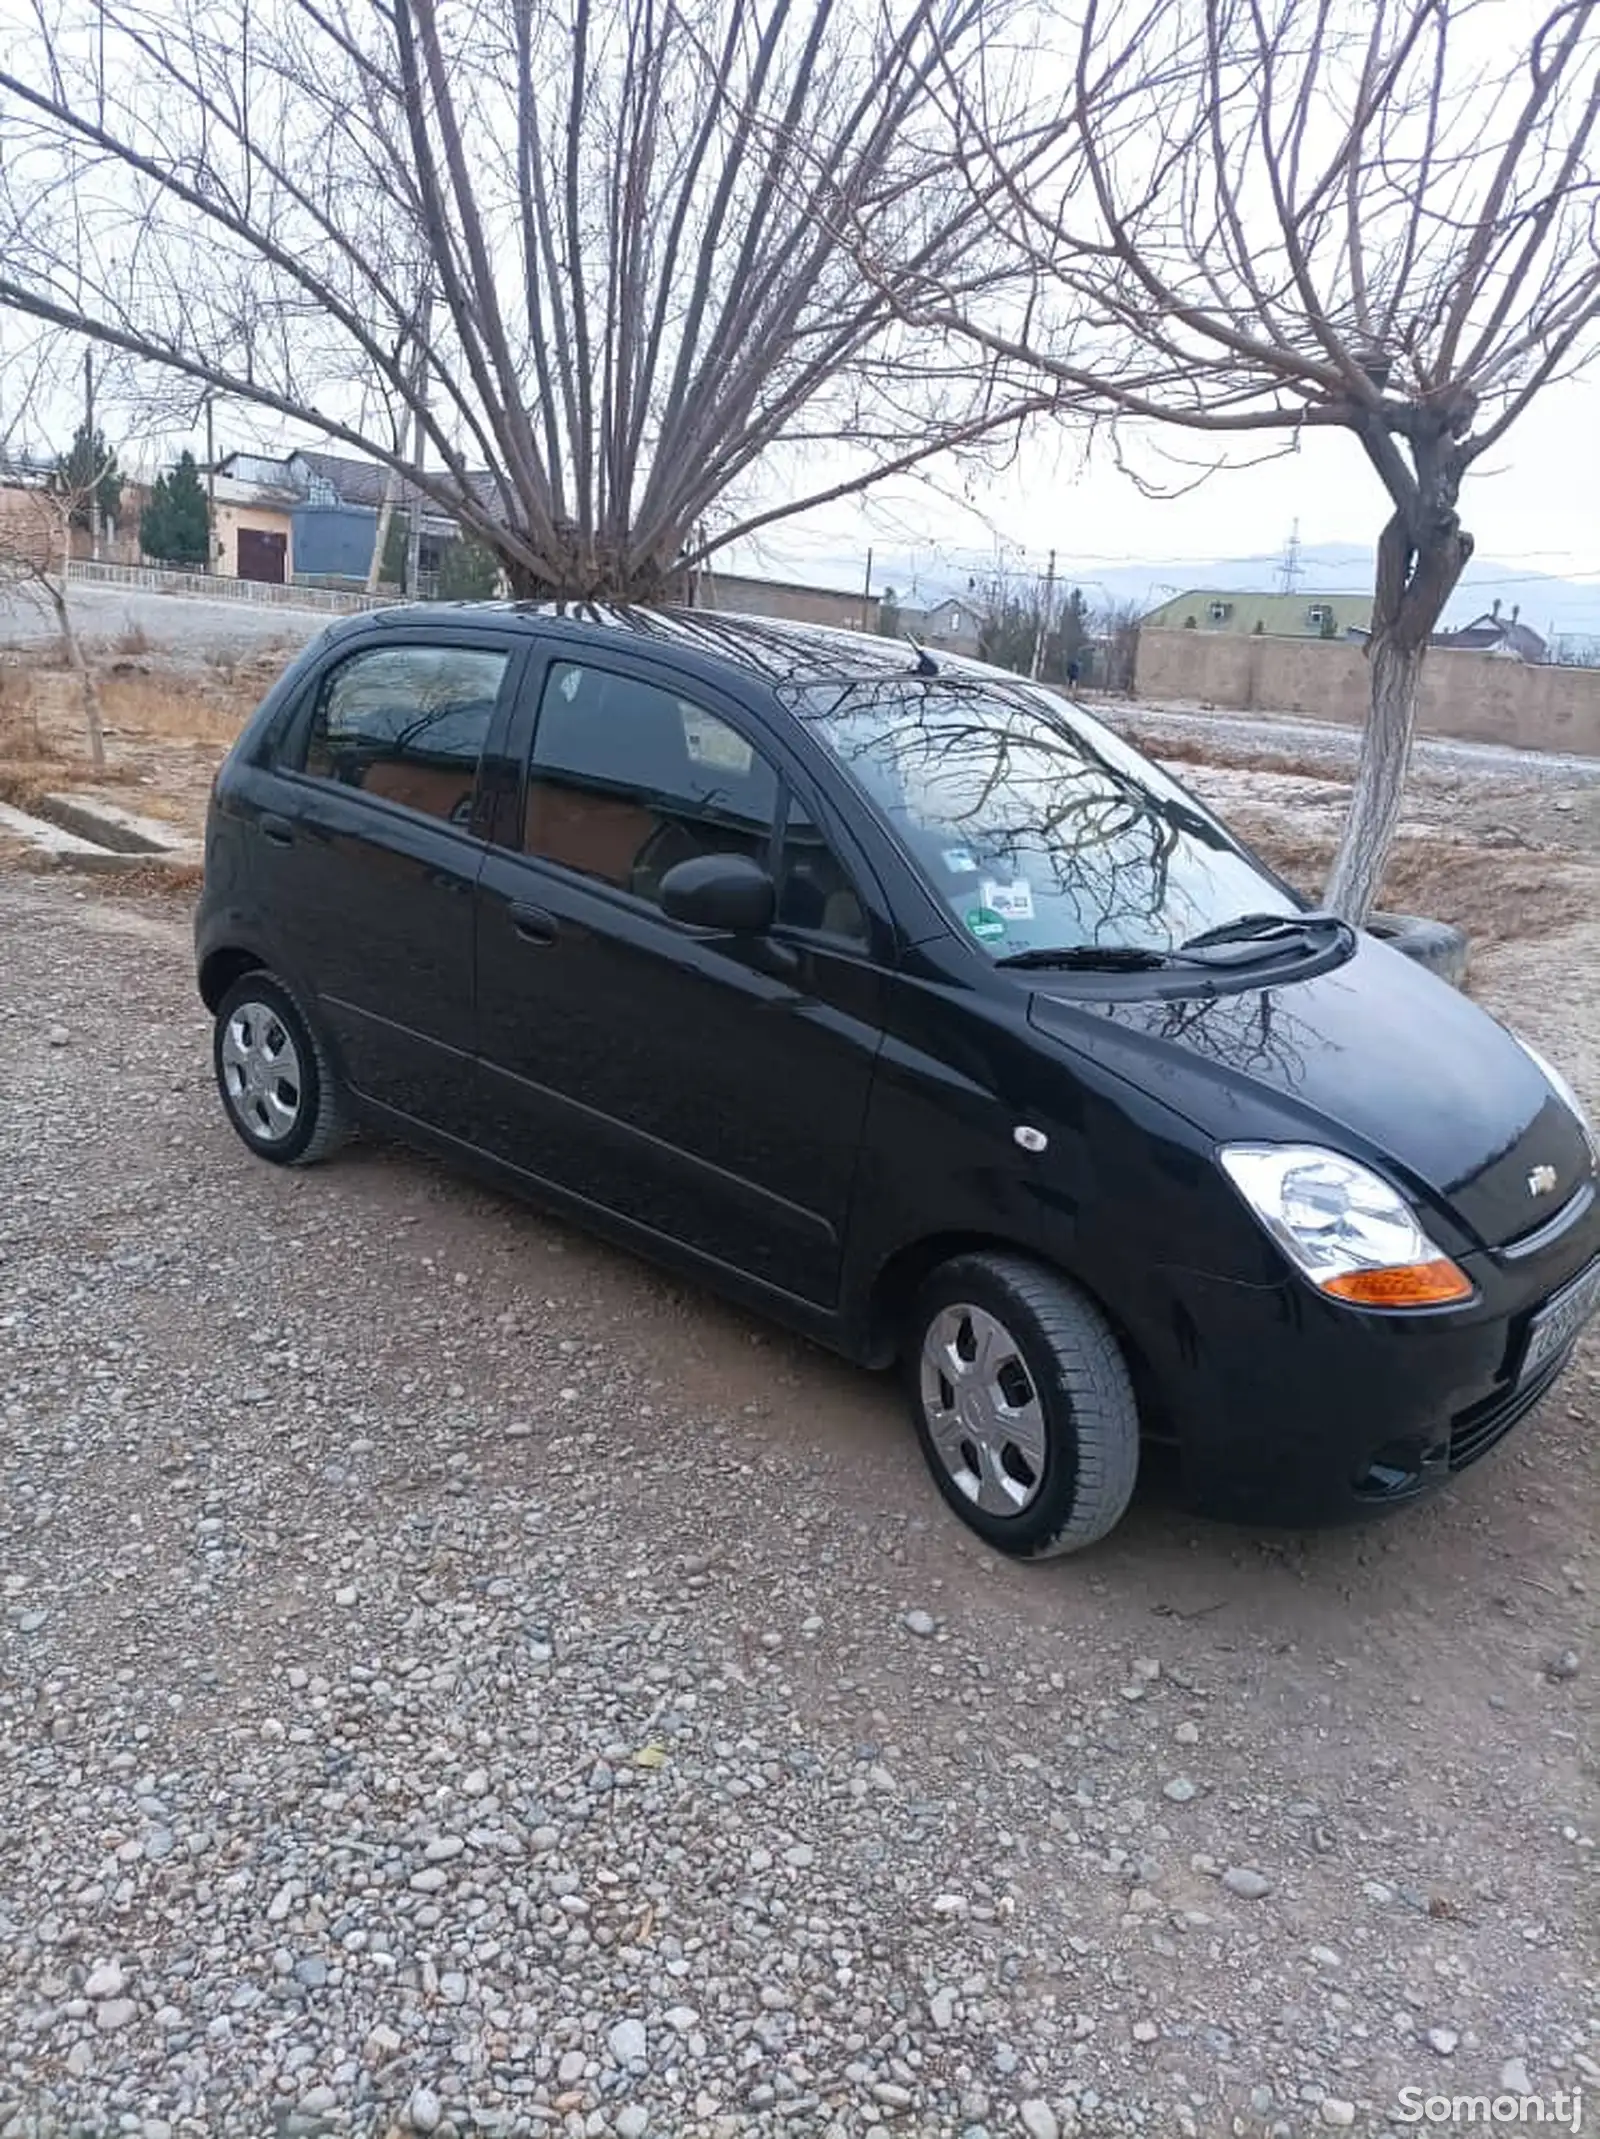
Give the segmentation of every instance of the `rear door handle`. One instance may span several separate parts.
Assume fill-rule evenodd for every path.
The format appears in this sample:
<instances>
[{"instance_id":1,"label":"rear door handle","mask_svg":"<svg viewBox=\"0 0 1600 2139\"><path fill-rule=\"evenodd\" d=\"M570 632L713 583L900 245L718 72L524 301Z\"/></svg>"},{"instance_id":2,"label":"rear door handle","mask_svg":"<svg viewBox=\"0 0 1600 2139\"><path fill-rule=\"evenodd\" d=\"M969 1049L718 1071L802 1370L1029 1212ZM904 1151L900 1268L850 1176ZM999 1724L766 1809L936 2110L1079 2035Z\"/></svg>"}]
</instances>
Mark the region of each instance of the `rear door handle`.
<instances>
[{"instance_id":1,"label":"rear door handle","mask_svg":"<svg viewBox=\"0 0 1600 2139\"><path fill-rule=\"evenodd\" d=\"M263 813L259 819L260 829L266 838L276 844L283 846L292 845L294 840L294 827L290 820L276 813Z\"/></svg>"},{"instance_id":2,"label":"rear door handle","mask_svg":"<svg viewBox=\"0 0 1600 2139\"><path fill-rule=\"evenodd\" d=\"M539 907L514 901L509 907L509 915L518 936L527 942L540 945L554 944L558 931L558 922L556 916Z\"/></svg>"}]
</instances>

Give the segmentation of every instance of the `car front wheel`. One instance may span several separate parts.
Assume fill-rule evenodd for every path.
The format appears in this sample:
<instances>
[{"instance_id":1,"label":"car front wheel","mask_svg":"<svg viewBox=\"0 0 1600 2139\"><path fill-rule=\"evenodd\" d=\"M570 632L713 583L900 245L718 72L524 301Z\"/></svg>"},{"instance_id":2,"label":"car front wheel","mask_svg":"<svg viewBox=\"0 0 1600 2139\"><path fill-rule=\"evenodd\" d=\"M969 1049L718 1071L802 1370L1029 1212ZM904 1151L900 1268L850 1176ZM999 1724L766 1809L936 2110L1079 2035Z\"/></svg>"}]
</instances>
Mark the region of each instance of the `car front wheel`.
<instances>
[{"instance_id":1,"label":"car front wheel","mask_svg":"<svg viewBox=\"0 0 1600 2139\"><path fill-rule=\"evenodd\" d=\"M924 1453L942 1493L962 1518L1000 1552L1033 1559L1076 1551L1106 1535L1121 1518L1133 1491L1138 1462L1138 1415L1131 1380L1115 1335L1095 1304L1066 1278L1026 1258L975 1253L955 1259L934 1272L916 1303L906 1350L914 1414Z\"/></svg>"},{"instance_id":2,"label":"car front wheel","mask_svg":"<svg viewBox=\"0 0 1600 2139\"><path fill-rule=\"evenodd\" d=\"M266 972L248 972L230 988L217 1010L214 1031L214 1066L219 1089L234 1129L256 1155L278 1164L311 1164L326 1156L344 1136L345 1120L338 1080L312 1025L287 989Z\"/></svg>"}]
</instances>

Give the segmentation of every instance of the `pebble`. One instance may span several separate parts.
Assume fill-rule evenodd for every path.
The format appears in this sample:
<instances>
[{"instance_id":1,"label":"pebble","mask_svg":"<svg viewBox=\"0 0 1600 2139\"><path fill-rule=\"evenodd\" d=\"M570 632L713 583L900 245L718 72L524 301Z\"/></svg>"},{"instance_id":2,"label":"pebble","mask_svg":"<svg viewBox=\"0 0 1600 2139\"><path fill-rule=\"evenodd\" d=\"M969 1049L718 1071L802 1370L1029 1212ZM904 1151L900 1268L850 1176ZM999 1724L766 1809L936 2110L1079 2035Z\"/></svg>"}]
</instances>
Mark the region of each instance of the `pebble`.
<instances>
[{"instance_id":1,"label":"pebble","mask_svg":"<svg viewBox=\"0 0 1600 2139\"><path fill-rule=\"evenodd\" d=\"M47 1044L53 1048L63 1048L69 1044L71 1036L67 1027L56 1023L47 1030Z\"/></svg>"},{"instance_id":2,"label":"pebble","mask_svg":"<svg viewBox=\"0 0 1600 2139\"><path fill-rule=\"evenodd\" d=\"M1502 2063L1499 2074L1500 2090L1520 2096L1532 2094L1534 2090L1525 2059L1514 2057Z\"/></svg>"},{"instance_id":3,"label":"pebble","mask_svg":"<svg viewBox=\"0 0 1600 2139\"><path fill-rule=\"evenodd\" d=\"M1425 2039L1431 2049L1441 2056L1452 2056L1458 2046L1460 2039L1459 2032L1446 2026L1435 2026L1426 2030Z\"/></svg>"},{"instance_id":4,"label":"pebble","mask_svg":"<svg viewBox=\"0 0 1600 2139\"><path fill-rule=\"evenodd\" d=\"M917 1608L904 1613L901 1624L914 1636L925 1639L934 1636L937 1630L937 1620L925 1610Z\"/></svg>"},{"instance_id":5,"label":"pebble","mask_svg":"<svg viewBox=\"0 0 1600 2139\"><path fill-rule=\"evenodd\" d=\"M1188 1803L1198 1794L1198 1786L1186 1776L1179 1776L1171 1779L1163 1785L1163 1795L1173 1803Z\"/></svg>"},{"instance_id":6,"label":"pebble","mask_svg":"<svg viewBox=\"0 0 1600 2139\"><path fill-rule=\"evenodd\" d=\"M118 1998L123 1990L125 1981L123 1969L118 1962L101 1963L91 1971L83 1986L83 1995L90 2000L99 2001Z\"/></svg>"},{"instance_id":7,"label":"pebble","mask_svg":"<svg viewBox=\"0 0 1600 2139\"><path fill-rule=\"evenodd\" d=\"M1349 2128L1354 2125L1356 2113L1355 2104L1347 2100L1331 2096L1324 2096L1319 2107L1319 2117L1325 2125L1335 2128Z\"/></svg>"},{"instance_id":8,"label":"pebble","mask_svg":"<svg viewBox=\"0 0 1600 2139\"><path fill-rule=\"evenodd\" d=\"M1581 1667L1581 1658L1578 1651L1569 1648L1558 1652L1550 1658L1546 1665L1546 1676L1551 1680L1557 1682L1569 1681L1578 1675Z\"/></svg>"},{"instance_id":9,"label":"pebble","mask_svg":"<svg viewBox=\"0 0 1600 2139\"><path fill-rule=\"evenodd\" d=\"M1261 1899L1272 1892L1272 1881L1258 1870L1247 1867L1229 1867L1223 1874L1221 1883L1231 1893L1240 1898L1249 1899Z\"/></svg>"},{"instance_id":10,"label":"pebble","mask_svg":"<svg viewBox=\"0 0 1600 2139\"><path fill-rule=\"evenodd\" d=\"M607 2043L613 2057L619 2065L625 2066L646 2060L648 2053L648 2039L644 2024L636 2018L628 2017L617 2021L608 2032Z\"/></svg>"},{"instance_id":11,"label":"pebble","mask_svg":"<svg viewBox=\"0 0 1600 2139\"><path fill-rule=\"evenodd\" d=\"M1022 2126L1029 2139L1060 2139L1060 2127L1056 2115L1046 2100L1036 2097L1024 2100L1020 2106L1019 2115Z\"/></svg>"},{"instance_id":12,"label":"pebble","mask_svg":"<svg viewBox=\"0 0 1600 2139\"><path fill-rule=\"evenodd\" d=\"M623 2106L617 2113L613 2121L613 2129L619 2139L643 2139L649 2127L649 2113L641 2104L631 2103Z\"/></svg>"},{"instance_id":13,"label":"pebble","mask_svg":"<svg viewBox=\"0 0 1600 2139\"><path fill-rule=\"evenodd\" d=\"M104 2032L113 2032L130 2024L136 2016L137 2009L133 1999L121 1998L101 2003L97 2008L95 2016L97 2028Z\"/></svg>"},{"instance_id":14,"label":"pebble","mask_svg":"<svg viewBox=\"0 0 1600 2139\"><path fill-rule=\"evenodd\" d=\"M944 2032L953 2026L955 2002L953 1994L949 1989L941 1988L930 1997L928 2007L929 2013L935 2027Z\"/></svg>"},{"instance_id":15,"label":"pebble","mask_svg":"<svg viewBox=\"0 0 1600 2139\"><path fill-rule=\"evenodd\" d=\"M443 2107L439 2095L428 2085L418 2085L412 2092L405 2108L405 2122L412 2131L429 2135L436 2131L443 2118Z\"/></svg>"}]
</instances>

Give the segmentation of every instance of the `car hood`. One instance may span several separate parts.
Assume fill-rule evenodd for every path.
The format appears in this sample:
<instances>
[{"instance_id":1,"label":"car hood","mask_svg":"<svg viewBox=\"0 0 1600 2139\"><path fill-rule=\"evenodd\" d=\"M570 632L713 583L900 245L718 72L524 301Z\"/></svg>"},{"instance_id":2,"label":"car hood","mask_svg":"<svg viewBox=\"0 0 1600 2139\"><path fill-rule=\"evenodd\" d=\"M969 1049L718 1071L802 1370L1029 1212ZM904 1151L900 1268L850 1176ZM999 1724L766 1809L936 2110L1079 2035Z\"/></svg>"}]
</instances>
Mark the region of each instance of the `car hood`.
<instances>
[{"instance_id":1,"label":"car hood","mask_svg":"<svg viewBox=\"0 0 1600 2139\"><path fill-rule=\"evenodd\" d=\"M1448 1206L1481 1244L1498 1247L1549 1222L1594 1170L1583 1128L1511 1035L1466 997L1384 945L1364 939L1351 959L1311 978L1179 998L1086 999L1052 977L1033 994L1029 1015L1036 1028L1144 1090L1219 1142L1314 1140L1385 1161Z\"/></svg>"}]
</instances>

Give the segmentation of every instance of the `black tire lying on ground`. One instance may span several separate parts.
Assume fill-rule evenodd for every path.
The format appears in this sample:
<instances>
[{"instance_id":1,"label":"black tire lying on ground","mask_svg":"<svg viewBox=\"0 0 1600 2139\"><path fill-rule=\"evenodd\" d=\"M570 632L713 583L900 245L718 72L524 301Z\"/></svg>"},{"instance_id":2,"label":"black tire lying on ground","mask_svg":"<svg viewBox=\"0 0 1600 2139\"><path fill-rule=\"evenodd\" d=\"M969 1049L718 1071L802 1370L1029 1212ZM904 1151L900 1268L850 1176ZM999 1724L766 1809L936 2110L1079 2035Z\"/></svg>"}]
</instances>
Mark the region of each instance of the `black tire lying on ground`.
<instances>
[{"instance_id":1,"label":"black tire lying on ground","mask_svg":"<svg viewBox=\"0 0 1600 2139\"><path fill-rule=\"evenodd\" d=\"M1366 925L1368 931L1459 989L1466 984L1470 943L1464 932L1452 925L1424 917L1386 912L1373 912Z\"/></svg>"}]
</instances>

